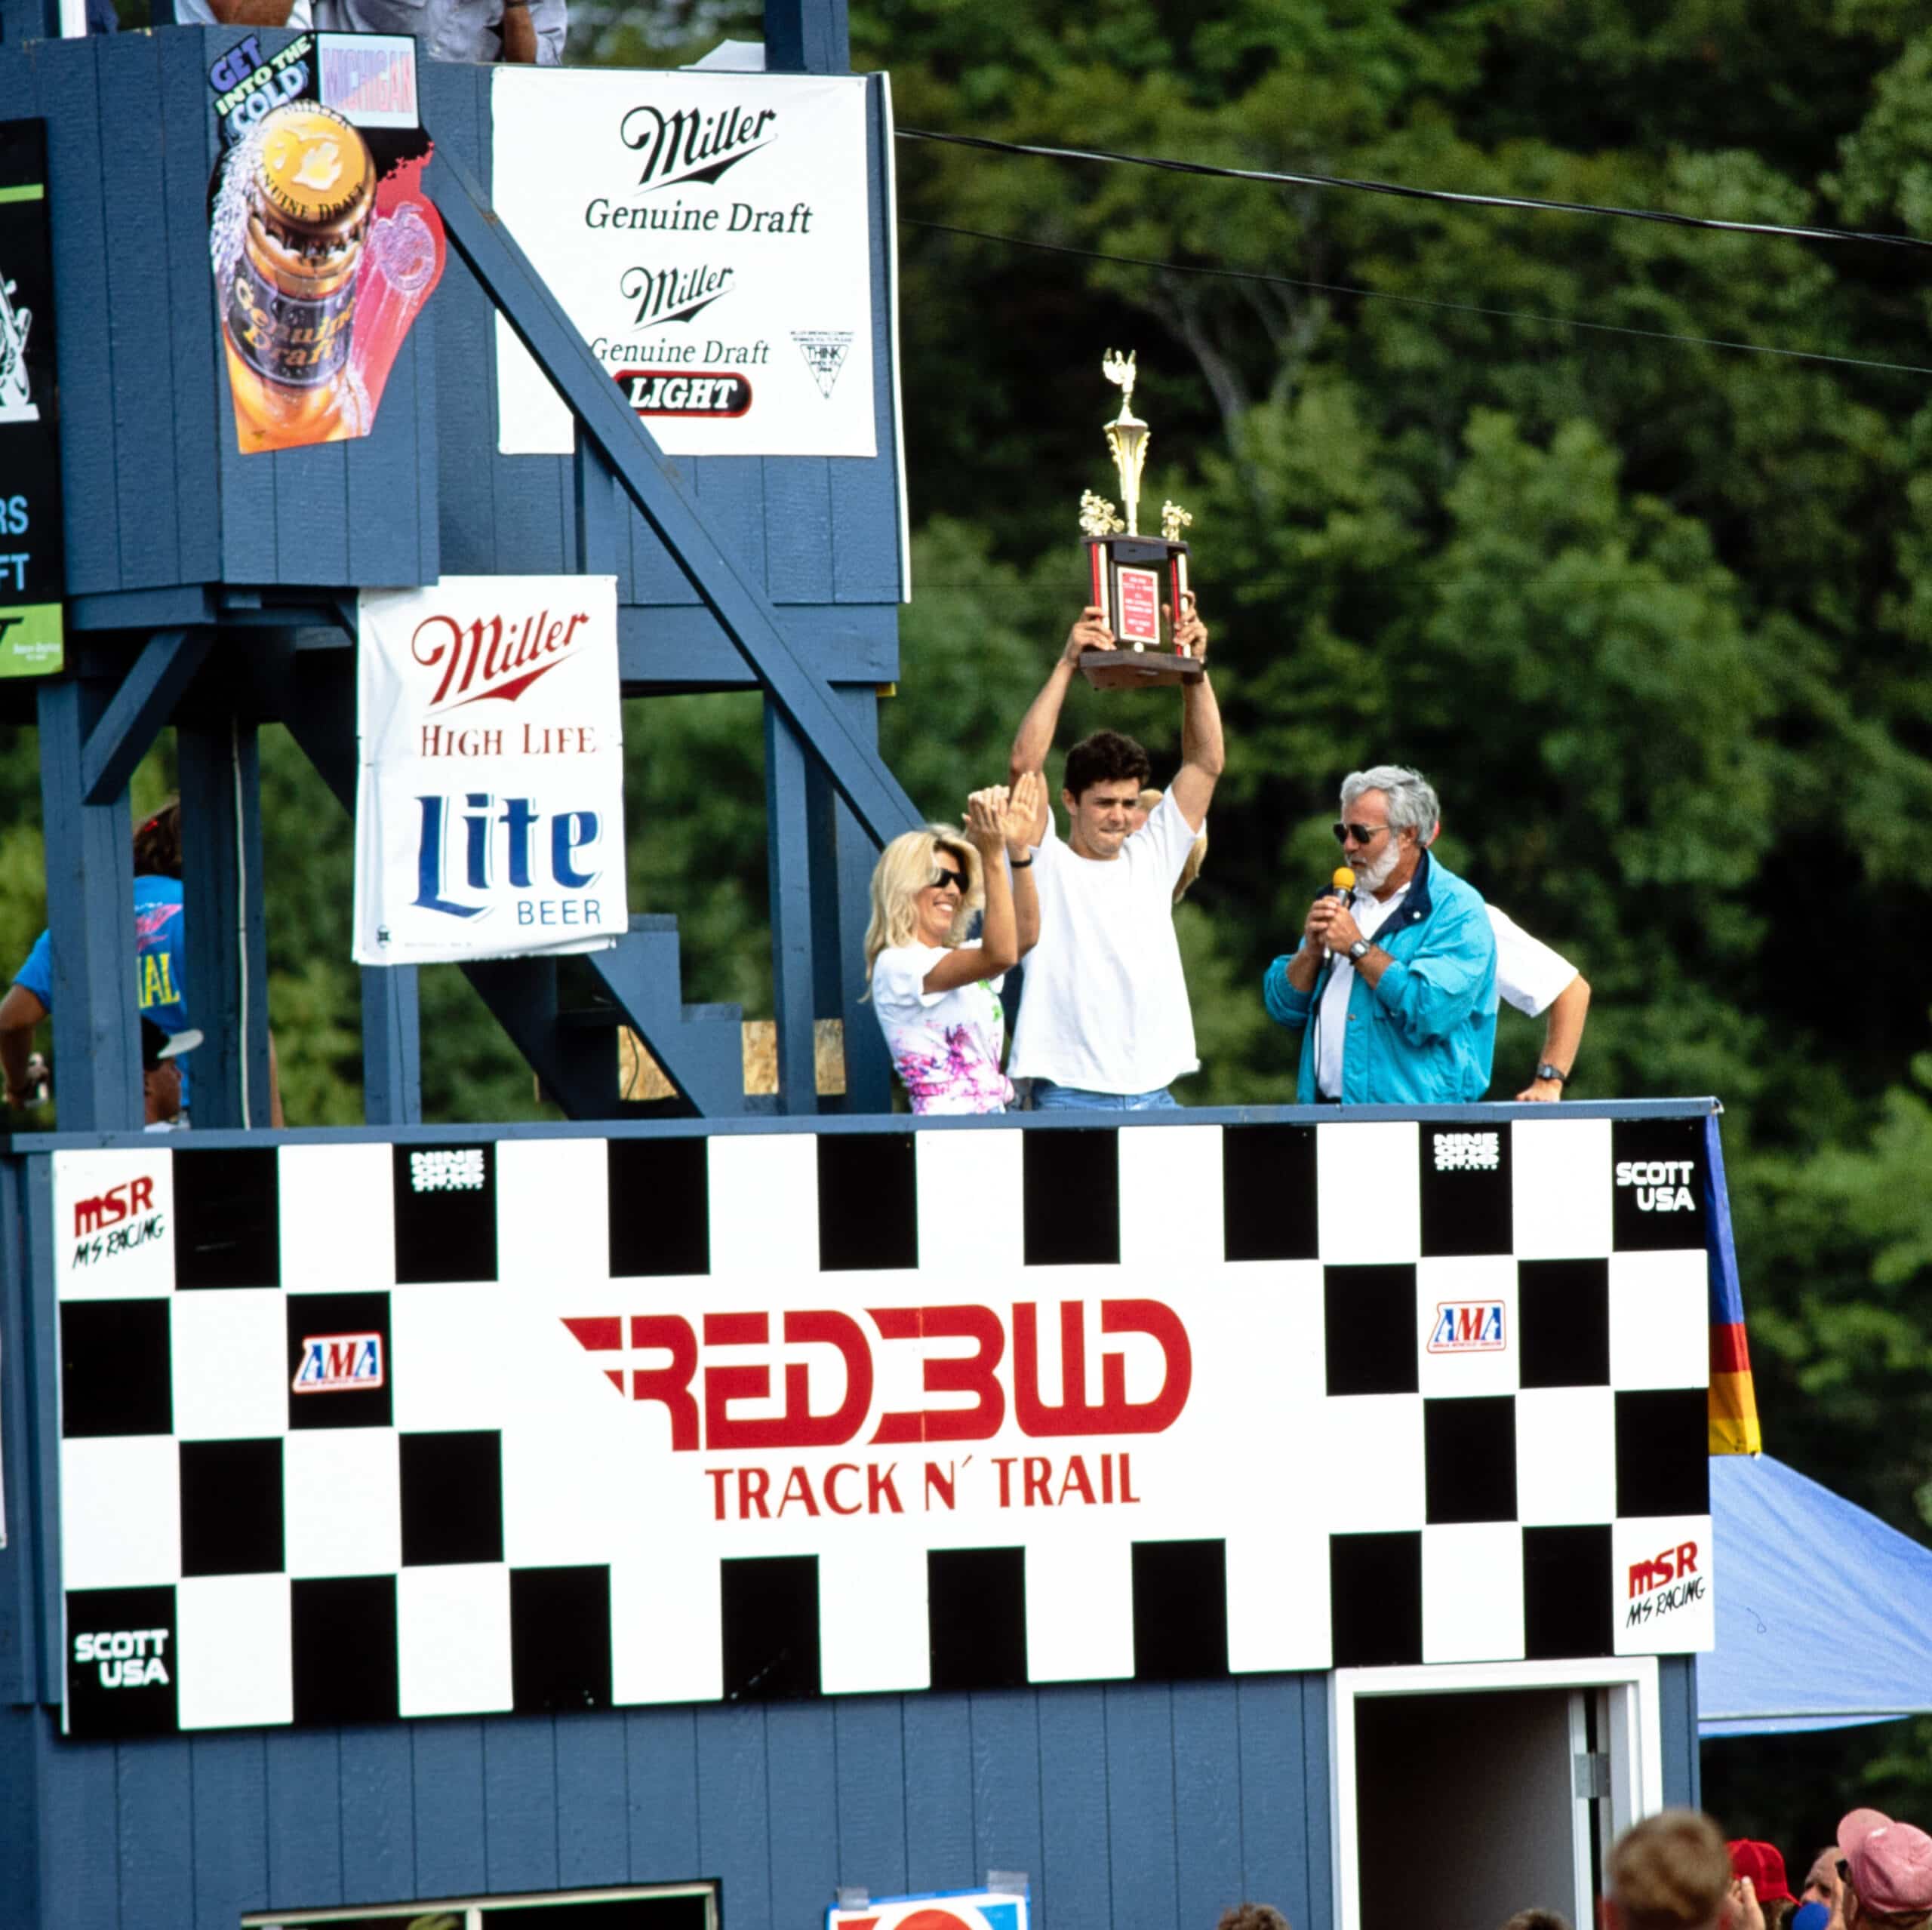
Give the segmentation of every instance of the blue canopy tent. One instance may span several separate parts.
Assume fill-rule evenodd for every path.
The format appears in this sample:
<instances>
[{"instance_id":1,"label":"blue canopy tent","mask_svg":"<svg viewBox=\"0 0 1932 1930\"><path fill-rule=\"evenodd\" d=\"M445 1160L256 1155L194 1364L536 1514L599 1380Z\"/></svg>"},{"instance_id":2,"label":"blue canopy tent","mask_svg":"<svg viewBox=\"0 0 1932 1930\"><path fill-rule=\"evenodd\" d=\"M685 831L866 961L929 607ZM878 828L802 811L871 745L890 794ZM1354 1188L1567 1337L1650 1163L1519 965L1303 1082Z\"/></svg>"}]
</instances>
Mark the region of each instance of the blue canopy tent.
<instances>
[{"instance_id":1,"label":"blue canopy tent","mask_svg":"<svg viewBox=\"0 0 1932 1930\"><path fill-rule=\"evenodd\" d=\"M1932 1551L1771 1457L1727 1455L1711 1460L1712 1505L1717 1556L1716 1649L1697 1659L1700 1734L1705 1738L1801 1732L1881 1722L1932 1710Z\"/></svg>"}]
</instances>

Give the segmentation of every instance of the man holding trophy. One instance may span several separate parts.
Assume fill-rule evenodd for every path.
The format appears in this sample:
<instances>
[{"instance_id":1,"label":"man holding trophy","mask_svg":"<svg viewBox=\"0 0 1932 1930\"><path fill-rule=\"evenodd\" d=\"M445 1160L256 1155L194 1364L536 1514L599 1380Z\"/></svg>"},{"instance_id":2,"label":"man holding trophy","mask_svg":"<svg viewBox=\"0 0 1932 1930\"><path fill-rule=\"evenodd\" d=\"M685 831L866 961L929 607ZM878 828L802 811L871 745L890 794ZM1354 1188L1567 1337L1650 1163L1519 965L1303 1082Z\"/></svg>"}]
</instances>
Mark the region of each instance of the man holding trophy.
<instances>
[{"instance_id":1,"label":"man holding trophy","mask_svg":"<svg viewBox=\"0 0 1932 1930\"><path fill-rule=\"evenodd\" d=\"M1189 1000L1173 924L1174 888L1201 829L1224 761L1220 716L1205 665L1208 638L1186 582L1186 513L1169 503L1159 539L1137 534L1137 500L1148 428L1131 414L1134 361L1109 354L1103 370L1124 391L1121 414L1107 429L1128 515L1090 494L1082 502L1094 597L1072 627L1059 660L1021 722L1010 756L1011 778L1043 770L1067 690L1077 672L1103 689L1178 681L1183 700L1182 766L1143 828L1133 831L1130 816L1152 772L1146 751L1130 736L1103 729L1068 752L1060 800L1069 819L1066 839L1059 838L1049 806L1026 864L1037 863L1041 938L1026 960L1026 983L1008 1073L1030 1082L1035 1108L1134 1111L1176 1107L1171 1082L1198 1068Z\"/></svg>"}]
</instances>

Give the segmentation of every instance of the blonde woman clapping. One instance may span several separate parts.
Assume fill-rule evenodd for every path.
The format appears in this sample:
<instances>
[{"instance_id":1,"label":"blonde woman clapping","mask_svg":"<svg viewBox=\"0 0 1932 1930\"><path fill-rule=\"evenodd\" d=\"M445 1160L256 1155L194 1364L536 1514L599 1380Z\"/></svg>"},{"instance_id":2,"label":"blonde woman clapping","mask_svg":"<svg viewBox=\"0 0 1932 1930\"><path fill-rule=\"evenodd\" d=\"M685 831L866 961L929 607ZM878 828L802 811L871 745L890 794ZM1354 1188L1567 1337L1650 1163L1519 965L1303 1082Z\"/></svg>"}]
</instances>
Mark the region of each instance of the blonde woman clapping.
<instances>
[{"instance_id":1,"label":"blonde woman clapping","mask_svg":"<svg viewBox=\"0 0 1932 1930\"><path fill-rule=\"evenodd\" d=\"M1004 974L1038 940L1039 918L1029 851L1044 795L1038 773L1027 772L1013 785L975 791L969 799L965 834L934 825L897 837L882 852L871 883L872 916L865 942L871 993L891 1058L916 1113L955 1114L1000 1112L1013 1100L1013 1089L1001 1069L1004 1027L998 995ZM971 912L984 906L982 937L965 942L962 935Z\"/></svg>"}]
</instances>

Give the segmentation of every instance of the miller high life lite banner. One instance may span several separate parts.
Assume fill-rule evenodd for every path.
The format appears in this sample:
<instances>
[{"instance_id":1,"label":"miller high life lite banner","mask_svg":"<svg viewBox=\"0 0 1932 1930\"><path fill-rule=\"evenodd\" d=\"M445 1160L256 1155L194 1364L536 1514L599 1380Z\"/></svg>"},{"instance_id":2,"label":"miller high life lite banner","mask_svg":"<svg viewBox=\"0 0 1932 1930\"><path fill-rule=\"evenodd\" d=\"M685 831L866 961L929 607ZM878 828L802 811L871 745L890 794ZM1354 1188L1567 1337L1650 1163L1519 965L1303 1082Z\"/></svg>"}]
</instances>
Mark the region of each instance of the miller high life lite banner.
<instances>
[{"instance_id":1,"label":"miller high life lite banner","mask_svg":"<svg viewBox=\"0 0 1932 1930\"><path fill-rule=\"evenodd\" d=\"M358 776L354 958L360 964L414 963L602 949L627 930L623 828L623 773L614 577L451 577L423 589L364 595L358 616Z\"/></svg>"},{"instance_id":2,"label":"miller high life lite banner","mask_svg":"<svg viewBox=\"0 0 1932 1930\"><path fill-rule=\"evenodd\" d=\"M874 456L876 453L864 78L502 67L493 74L494 204L565 310L667 454ZM500 317L497 324L500 451L506 454L572 453L573 426L568 410Z\"/></svg>"}]
</instances>

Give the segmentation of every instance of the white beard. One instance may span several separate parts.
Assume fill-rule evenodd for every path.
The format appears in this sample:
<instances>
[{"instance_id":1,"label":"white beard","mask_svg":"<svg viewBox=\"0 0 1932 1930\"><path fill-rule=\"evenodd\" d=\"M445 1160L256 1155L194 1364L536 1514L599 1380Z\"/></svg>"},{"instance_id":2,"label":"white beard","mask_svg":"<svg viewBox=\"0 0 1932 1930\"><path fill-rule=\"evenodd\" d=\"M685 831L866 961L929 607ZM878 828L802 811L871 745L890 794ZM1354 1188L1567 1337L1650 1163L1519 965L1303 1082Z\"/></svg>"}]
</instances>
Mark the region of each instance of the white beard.
<instances>
[{"instance_id":1,"label":"white beard","mask_svg":"<svg viewBox=\"0 0 1932 1930\"><path fill-rule=\"evenodd\" d=\"M1381 857L1373 865L1357 871L1356 890L1371 893L1380 890L1398 863L1402 852L1398 836L1392 832Z\"/></svg>"}]
</instances>

